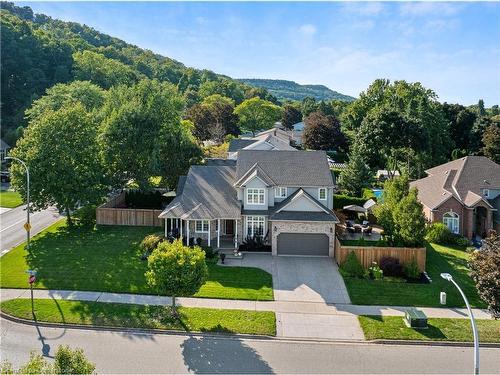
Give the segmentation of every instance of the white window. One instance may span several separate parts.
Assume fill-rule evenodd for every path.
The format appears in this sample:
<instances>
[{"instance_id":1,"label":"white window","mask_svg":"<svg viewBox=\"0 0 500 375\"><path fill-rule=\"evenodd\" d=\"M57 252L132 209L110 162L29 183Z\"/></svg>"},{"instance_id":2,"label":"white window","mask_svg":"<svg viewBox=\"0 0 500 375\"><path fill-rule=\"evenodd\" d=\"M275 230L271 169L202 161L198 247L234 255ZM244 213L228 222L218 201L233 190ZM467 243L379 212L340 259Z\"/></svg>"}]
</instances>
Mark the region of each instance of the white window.
<instances>
[{"instance_id":1,"label":"white window","mask_svg":"<svg viewBox=\"0 0 500 375\"><path fill-rule=\"evenodd\" d=\"M251 237L258 236L264 236L265 217L261 216L247 216L246 222L247 224L247 235Z\"/></svg>"},{"instance_id":2,"label":"white window","mask_svg":"<svg viewBox=\"0 0 500 375\"><path fill-rule=\"evenodd\" d=\"M285 187L275 187L275 197L278 198L286 198L287 196L287 188Z\"/></svg>"},{"instance_id":3,"label":"white window","mask_svg":"<svg viewBox=\"0 0 500 375\"><path fill-rule=\"evenodd\" d=\"M490 194L488 193L490 193L489 189L483 189L483 193L484 197L489 197Z\"/></svg>"},{"instance_id":4,"label":"white window","mask_svg":"<svg viewBox=\"0 0 500 375\"><path fill-rule=\"evenodd\" d=\"M443 224L445 224L452 233L458 234L459 232L459 215L453 212L448 212L443 215Z\"/></svg>"},{"instance_id":5,"label":"white window","mask_svg":"<svg viewBox=\"0 0 500 375\"><path fill-rule=\"evenodd\" d=\"M247 188L247 204L262 205L266 204L265 203L265 189L261 188Z\"/></svg>"},{"instance_id":6,"label":"white window","mask_svg":"<svg viewBox=\"0 0 500 375\"><path fill-rule=\"evenodd\" d=\"M318 196L319 200L327 200L327 189L325 188L319 188L318 191Z\"/></svg>"},{"instance_id":7,"label":"white window","mask_svg":"<svg viewBox=\"0 0 500 375\"><path fill-rule=\"evenodd\" d=\"M209 231L209 220L196 220L195 227L195 231L198 233L208 233Z\"/></svg>"}]
</instances>

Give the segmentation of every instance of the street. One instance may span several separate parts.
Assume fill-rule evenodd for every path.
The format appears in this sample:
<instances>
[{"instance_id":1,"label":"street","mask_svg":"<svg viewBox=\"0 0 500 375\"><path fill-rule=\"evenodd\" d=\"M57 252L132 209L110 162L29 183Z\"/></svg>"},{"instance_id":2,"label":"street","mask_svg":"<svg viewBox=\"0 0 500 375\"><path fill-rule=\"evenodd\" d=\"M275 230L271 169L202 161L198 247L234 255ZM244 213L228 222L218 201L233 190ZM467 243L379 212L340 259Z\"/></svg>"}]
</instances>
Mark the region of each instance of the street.
<instances>
[{"instance_id":1,"label":"street","mask_svg":"<svg viewBox=\"0 0 500 375\"><path fill-rule=\"evenodd\" d=\"M31 349L52 357L60 344L83 348L88 358L95 363L97 373L304 373L472 373L472 348L418 345L392 345L272 340L264 339L245 339L233 337L213 337L184 334L149 334L38 327L18 324L1 319L1 358L9 360L16 366L26 361ZM500 349L481 348L481 373L500 373Z\"/></svg>"},{"instance_id":2,"label":"street","mask_svg":"<svg viewBox=\"0 0 500 375\"><path fill-rule=\"evenodd\" d=\"M1 242L1 250L2 254L13 248L26 240L26 232L23 226L26 222L26 216L25 205L23 205L3 213L0 216L0 220L1 226L0 230ZM31 231L31 235L32 237L39 232L62 218L62 217L55 208L51 208L41 211L31 212L30 221L32 226Z\"/></svg>"}]
</instances>

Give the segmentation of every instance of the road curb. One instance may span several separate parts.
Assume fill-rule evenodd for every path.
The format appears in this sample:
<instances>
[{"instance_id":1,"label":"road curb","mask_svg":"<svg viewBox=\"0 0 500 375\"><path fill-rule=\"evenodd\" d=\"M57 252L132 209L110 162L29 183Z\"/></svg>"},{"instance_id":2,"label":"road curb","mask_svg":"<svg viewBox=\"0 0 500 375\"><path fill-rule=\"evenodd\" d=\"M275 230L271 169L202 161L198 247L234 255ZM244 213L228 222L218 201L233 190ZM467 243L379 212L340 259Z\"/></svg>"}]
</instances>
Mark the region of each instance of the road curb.
<instances>
[{"instance_id":1,"label":"road curb","mask_svg":"<svg viewBox=\"0 0 500 375\"><path fill-rule=\"evenodd\" d=\"M475 347L473 342L446 341L436 341L410 340L392 340L379 339L375 340L366 341L376 344L397 345L408 345L431 346L441 346L464 347ZM480 343L480 348L500 348L500 343Z\"/></svg>"}]
</instances>

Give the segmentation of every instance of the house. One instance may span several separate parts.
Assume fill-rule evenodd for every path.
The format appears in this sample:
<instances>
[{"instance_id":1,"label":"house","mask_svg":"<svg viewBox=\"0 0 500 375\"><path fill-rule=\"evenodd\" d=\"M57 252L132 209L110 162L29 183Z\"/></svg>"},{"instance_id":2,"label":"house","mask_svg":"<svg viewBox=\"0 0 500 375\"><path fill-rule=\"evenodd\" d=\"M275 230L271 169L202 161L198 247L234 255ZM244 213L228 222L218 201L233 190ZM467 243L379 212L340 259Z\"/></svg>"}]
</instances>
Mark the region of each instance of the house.
<instances>
[{"instance_id":1,"label":"house","mask_svg":"<svg viewBox=\"0 0 500 375\"><path fill-rule=\"evenodd\" d=\"M237 248L247 236L254 237L259 236L271 245L272 255L334 256L335 238L335 225L339 221L332 210L334 184L328 165L326 153L322 151L260 150L239 149L236 161L230 159L210 162L203 166L192 166L186 176L180 179L177 196L158 217L166 219L166 233L176 227L189 242L191 238L202 238L206 244L219 248Z\"/></svg>"},{"instance_id":2,"label":"house","mask_svg":"<svg viewBox=\"0 0 500 375\"><path fill-rule=\"evenodd\" d=\"M293 125L292 126L291 134L292 140L293 142L298 145L302 145L303 141L302 142L303 138L304 129L305 125L304 122L299 122Z\"/></svg>"},{"instance_id":3,"label":"house","mask_svg":"<svg viewBox=\"0 0 500 375\"><path fill-rule=\"evenodd\" d=\"M430 222L442 222L454 233L463 235L471 239L477 236L485 237L490 229L500 230L500 219L499 215L500 203L500 165L483 156L467 156L426 170L428 176L413 182L409 185L418 188L418 198L423 205L425 215Z\"/></svg>"},{"instance_id":4,"label":"house","mask_svg":"<svg viewBox=\"0 0 500 375\"><path fill-rule=\"evenodd\" d=\"M393 177L399 177L400 175L399 171L395 170L377 170L376 175L377 180L382 181L389 179Z\"/></svg>"},{"instance_id":5,"label":"house","mask_svg":"<svg viewBox=\"0 0 500 375\"><path fill-rule=\"evenodd\" d=\"M11 147L5 142L4 143L3 139L0 139L0 159L3 163L5 157L6 157L8 152Z\"/></svg>"},{"instance_id":6,"label":"house","mask_svg":"<svg viewBox=\"0 0 500 375\"><path fill-rule=\"evenodd\" d=\"M283 136L281 130L273 128L267 131L259 133L253 138L243 138L231 139L228 150L228 159L237 159L239 150L280 150L297 151L294 147L290 146L290 138Z\"/></svg>"}]
</instances>

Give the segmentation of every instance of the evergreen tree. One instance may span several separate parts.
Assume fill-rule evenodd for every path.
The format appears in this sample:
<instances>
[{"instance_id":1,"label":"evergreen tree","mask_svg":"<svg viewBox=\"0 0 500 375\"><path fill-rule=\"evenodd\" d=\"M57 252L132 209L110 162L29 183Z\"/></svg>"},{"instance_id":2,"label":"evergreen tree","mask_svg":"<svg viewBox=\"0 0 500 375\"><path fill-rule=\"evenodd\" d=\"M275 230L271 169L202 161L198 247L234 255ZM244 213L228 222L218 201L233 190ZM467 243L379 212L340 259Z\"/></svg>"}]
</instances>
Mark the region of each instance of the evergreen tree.
<instances>
[{"instance_id":1,"label":"evergreen tree","mask_svg":"<svg viewBox=\"0 0 500 375\"><path fill-rule=\"evenodd\" d=\"M372 173L369 167L357 149L354 149L350 155L346 168L340 172L339 181L341 189L351 196L361 196L363 188L369 186L372 179Z\"/></svg>"}]
</instances>

